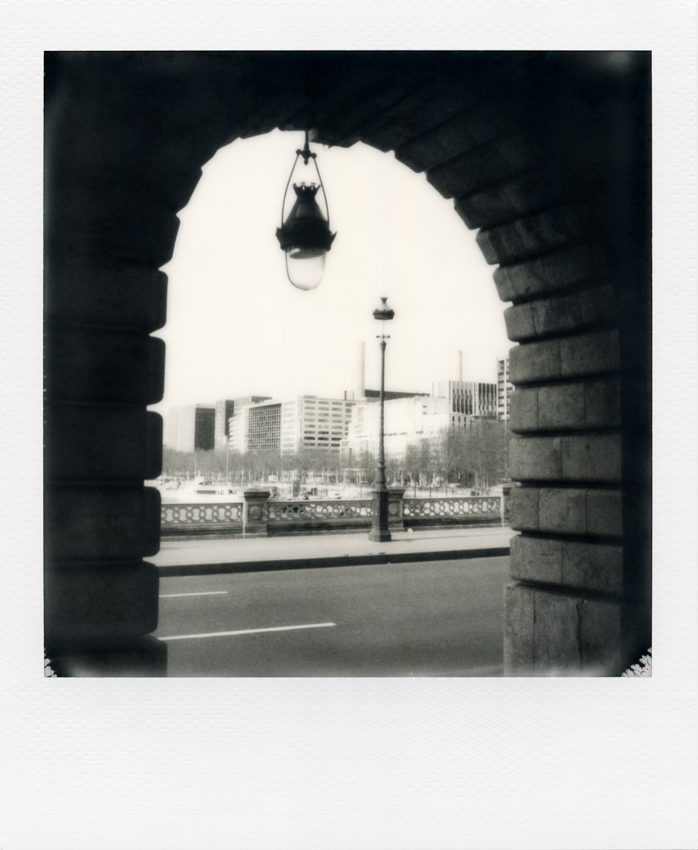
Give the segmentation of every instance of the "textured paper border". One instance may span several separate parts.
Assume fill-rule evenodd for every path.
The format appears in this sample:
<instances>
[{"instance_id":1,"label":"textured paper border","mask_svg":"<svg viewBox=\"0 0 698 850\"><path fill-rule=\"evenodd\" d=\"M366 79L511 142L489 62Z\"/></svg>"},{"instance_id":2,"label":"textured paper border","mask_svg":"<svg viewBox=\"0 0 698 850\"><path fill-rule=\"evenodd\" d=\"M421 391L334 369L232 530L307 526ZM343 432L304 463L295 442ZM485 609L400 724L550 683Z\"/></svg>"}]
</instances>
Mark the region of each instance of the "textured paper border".
<instances>
[{"instance_id":1,"label":"textured paper border","mask_svg":"<svg viewBox=\"0 0 698 850\"><path fill-rule=\"evenodd\" d=\"M0 83L2 94L2 278L0 282L3 452L1 661L3 696L0 850L169 850L249 848L325 850L464 850L468 848L688 848L696 846L696 677L695 306L695 5L691 2L501 2L357 2L331 3L47 2L1 2ZM272 49L652 49L654 58L655 420L655 622L653 678L629 680L62 680L41 678L41 306L42 206L41 63L44 49Z\"/></svg>"}]
</instances>

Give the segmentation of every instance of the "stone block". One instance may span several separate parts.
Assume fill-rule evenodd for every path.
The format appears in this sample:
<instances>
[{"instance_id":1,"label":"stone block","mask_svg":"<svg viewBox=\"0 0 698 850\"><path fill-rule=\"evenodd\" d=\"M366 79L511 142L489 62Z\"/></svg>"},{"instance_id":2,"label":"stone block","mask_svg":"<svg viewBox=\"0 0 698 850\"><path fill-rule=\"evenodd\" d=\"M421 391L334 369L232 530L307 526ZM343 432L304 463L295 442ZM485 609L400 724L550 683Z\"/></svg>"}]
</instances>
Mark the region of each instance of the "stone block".
<instances>
[{"instance_id":1,"label":"stone block","mask_svg":"<svg viewBox=\"0 0 698 850\"><path fill-rule=\"evenodd\" d=\"M133 488L47 487L45 493L45 545L47 561L130 560L156 554L160 546L160 513L161 501L159 491L153 488Z\"/></svg>"},{"instance_id":2,"label":"stone block","mask_svg":"<svg viewBox=\"0 0 698 850\"><path fill-rule=\"evenodd\" d=\"M159 578L157 568L150 563L118 563L110 564L89 564L49 568L45 572L45 627L47 643L99 641L104 640L132 639L152 632L157 628Z\"/></svg>"},{"instance_id":3,"label":"stone block","mask_svg":"<svg viewBox=\"0 0 698 850\"><path fill-rule=\"evenodd\" d=\"M589 435L587 436L567 436L561 438L561 460L562 478L568 481L621 482L621 444L619 435Z\"/></svg>"},{"instance_id":4,"label":"stone block","mask_svg":"<svg viewBox=\"0 0 698 850\"><path fill-rule=\"evenodd\" d=\"M620 380L616 378L607 380L587 382L584 386L585 400L585 415L584 420L586 427L602 429L609 428L615 428L620 426Z\"/></svg>"},{"instance_id":5,"label":"stone block","mask_svg":"<svg viewBox=\"0 0 698 850\"><path fill-rule=\"evenodd\" d=\"M586 290L578 295L583 324L587 326L598 325L609 325L617 320L617 300L610 285Z\"/></svg>"},{"instance_id":6,"label":"stone block","mask_svg":"<svg viewBox=\"0 0 698 850\"><path fill-rule=\"evenodd\" d=\"M445 197L468 195L485 187L498 184L532 166L532 158L522 146L513 143L511 139L498 139L490 143L475 148L427 171L427 180Z\"/></svg>"},{"instance_id":7,"label":"stone block","mask_svg":"<svg viewBox=\"0 0 698 850\"><path fill-rule=\"evenodd\" d=\"M46 437L45 470L48 480L112 480L135 479L142 481L158 477L162 453L162 418L157 414L130 408L60 405L46 405Z\"/></svg>"},{"instance_id":8,"label":"stone block","mask_svg":"<svg viewBox=\"0 0 698 850\"><path fill-rule=\"evenodd\" d=\"M476 239L488 263L506 265L529 259L541 254L547 254L566 246L577 238L575 218L574 212L565 206L556 209L530 215L507 224L484 229L479 232Z\"/></svg>"},{"instance_id":9,"label":"stone block","mask_svg":"<svg viewBox=\"0 0 698 850\"><path fill-rule=\"evenodd\" d=\"M315 129L317 134L314 141L335 146L350 146L361 139L364 128L383 120L386 113L390 113L393 108L399 105L412 89L406 88L407 78L396 77L378 92L373 88L371 97L358 98L350 109L340 109L333 115L327 113L323 115L321 124ZM266 115L262 122L256 121L254 126L239 134L244 138L269 132L279 127L278 112L280 107L286 111L286 104L279 103L271 115ZM301 108L309 105L306 98L302 103L300 98L295 108L291 107L287 114L291 116L297 113ZM286 97L279 100L285 101Z\"/></svg>"},{"instance_id":10,"label":"stone block","mask_svg":"<svg viewBox=\"0 0 698 850\"><path fill-rule=\"evenodd\" d=\"M431 130L475 102L472 90L466 91L462 86L455 96L453 90L447 91L441 84L431 84L408 96L385 113L382 119L373 122L371 126L362 130L362 140L385 152L395 150L397 158L415 170L422 170L418 164L407 162L407 154L403 154L406 159L400 159L399 152L402 146L411 140Z\"/></svg>"},{"instance_id":11,"label":"stone block","mask_svg":"<svg viewBox=\"0 0 698 850\"><path fill-rule=\"evenodd\" d=\"M161 271L124 262L105 265L105 258L89 258L60 262L48 256L45 262L45 316L47 325L60 322L141 328L147 331L157 330L166 323L167 276Z\"/></svg>"},{"instance_id":12,"label":"stone block","mask_svg":"<svg viewBox=\"0 0 698 850\"><path fill-rule=\"evenodd\" d=\"M512 479L517 481L556 480L560 479L562 471L562 455L561 438L547 437L515 437L510 442L510 471Z\"/></svg>"},{"instance_id":13,"label":"stone block","mask_svg":"<svg viewBox=\"0 0 698 850\"><path fill-rule=\"evenodd\" d=\"M541 387L538 391L538 424L541 430L551 430L578 429L583 426L585 415L585 388L583 384L570 384Z\"/></svg>"},{"instance_id":14,"label":"stone block","mask_svg":"<svg viewBox=\"0 0 698 850\"><path fill-rule=\"evenodd\" d=\"M475 147L492 141L502 135L499 118L492 106L487 105L458 114L426 133L401 146L396 152L396 158L416 170L425 170L454 158Z\"/></svg>"},{"instance_id":15,"label":"stone block","mask_svg":"<svg viewBox=\"0 0 698 850\"><path fill-rule=\"evenodd\" d=\"M504 312L504 317L508 338L513 341L525 340L534 338L536 335L531 305L527 303L521 305L509 307Z\"/></svg>"},{"instance_id":16,"label":"stone block","mask_svg":"<svg viewBox=\"0 0 698 850\"><path fill-rule=\"evenodd\" d=\"M162 398L164 388L165 346L163 341L141 333L108 331L104 329L63 328L49 330L45 337L46 383L47 398L56 400L102 402L129 404L154 404Z\"/></svg>"},{"instance_id":17,"label":"stone block","mask_svg":"<svg viewBox=\"0 0 698 850\"><path fill-rule=\"evenodd\" d=\"M579 675L582 667L581 649L579 641L581 619L580 614L581 599L563 594L537 590L534 597L535 613L534 637L535 643L535 676L558 676Z\"/></svg>"},{"instance_id":18,"label":"stone block","mask_svg":"<svg viewBox=\"0 0 698 850\"><path fill-rule=\"evenodd\" d=\"M502 300L513 300L517 298L525 298L549 292L548 281L542 263L542 257L528 262L498 267L494 272L493 276ZM502 297L505 291L509 297Z\"/></svg>"},{"instance_id":19,"label":"stone block","mask_svg":"<svg viewBox=\"0 0 698 850\"><path fill-rule=\"evenodd\" d=\"M149 122L141 119L150 110L142 101L137 113L133 109L133 89L119 105L113 98L116 90L110 88L109 95L93 93L89 113L79 108L70 114L66 108L71 101L63 100L59 121L63 122L64 130L50 125L49 133L63 132L63 145L49 147L47 159L50 166L47 181L49 192L64 194L65 189L76 176L76 168L81 171L82 182L91 183L94 192L113 182L119 183L123 193L140 201L142 195L155 194L175 212L187 205L202 172L195 164L209 160L219 147L233 140L221 138L215 127L216 118L220 115L220 101L210 88L187 100L185 127L182 123L184 111L165 108L162 102L153 103ZM205 121L208 125L206 134L197 133L194 128L201 127ZM88 96L81 84L80 100L83 105ZM229 133L231 116L228 112L225 133ZM120 115L123 120L114 122L115 115ZM138 96L145 94L142 85Z\"/></svg>"},{"instance_id":20,"label":"stone block","mask_svg":"<svg viewBox=\"0 0 698 850\"><path fill-rule=\"evenodd\" d=\"M622 523L622 499L620 490L586 490L587 534L598 536L621 537L623 532Z\"/></svg>"},{"instance_id":21,"label":"stone block","mask_svg":"<svg viewBox=\"0 0 698 850\"><path fill-rule=\"evenodd\" d=\"M553 336L562 333L566 333L577 328L583 324L577 296L561 296L532 302L531 305L535 334L539 337Z\"/></svg>"},{"instance_id":22,"label":"stone block","mask_svg":"<svg viewBox=\"0 0 698 850\"><path fill-rule=\"evenodd\" d=\"M520 536L513 537L511 541L510 564L511 575L514 580L560 585L562 581L562 544L560 540L548 538Z\"/></svg>"},{"instance_id":23,"label":"stone block","mask_svg":"<svg viewBox=\"0 0 698 850\"><path fill-rule=\"evenodd\" d=\"M618 332L614 330L608 330L580 335L560 340L560 376L564 378L600 374L618 371L620 366Z\"/></svg>"},{"instance_id":24,"label":"stone block","mask_svg":"<svg viewBox=\"0 0 698 850\"><path fill-rule=\"evenodd\" d=\"M514 177L509 182L481 191L470 194L459 194L455 204L455 209L469 228L488 228L509 221L518 216L527 215L551 204L559 192L540 176L527 174Z\"/></svg>"},{"instance_id":25,"label":"stone block","mask_svg":"<svg viewBox=\"0 0 698 850\"><path fill-rule=\"evenodd\" d=\"M510 380L516 385L560 378L560 341L553 340L544 342L530 342L512 348L509 356Z\"/></svg>"},{"instance_id":26,"label":"stone block","mask_svg":"<svg viewBox=\"0 0 698 850\"><path fill-rule=\"evenodd\" d=\"M582 590L590 590L608 593L620 593L622 589L622 547L597 543L587 543L575 541L564 541L562 545L562 585Z\"/></svg>"},{"instance_id":27,"label":"stone block","mask_svg":"<svg viewBox=\"0 0 698 850\"><path fill-rule=\"evenodd\" d=\"M538 430L539 419L538 402L538 390L534 389L522 389L513 391L510 398L510 417L509 426L513 432L518 433Z\"/></svg>"},{"instance_id":28,"label":"stone block","mask_svg":"<svg viewBox=\"0 0 698 850\"><path fill-rule=\"evenodd\" d=\"M267 503L270 495L270 491L255 490L244 490L243 524L243 537L268 537L268 516Z\"/></svg>"},{"instance_id":29,"label":"stone block","mask_svg":"<svg viewBox=\"0 0 698 850\"><path fill-rule=\"evenodd\" d=\"M153 412L148 412L146 419L146 446L145 471L144 480L153 480L161 474L162 470L163 444L163 420L160 415Z\"/></svg>"},{"instance_id":30,"label":"stone block","mask_svg":"<svg viewBox=\"0 0 698 850\"><path fill-rule=\"evenodd\" d=\"M496 286L499 299L504 302L509 302L514 301L517 297L517 293L514 282L508 273L508 267L500 266L493 272L493 278Z\"/></svg>"},{"instance_id":31,"label":"stone block","mask_svg":"<svg viewBox=\"0 0 698 850\"><path fill-rule=\"evenodd\" d=\"M505 617L504 656L506 676L619 676L620 612L618 603L587 599L580 596L512 584L505 587Z\"/></svg>"},{"instance_id":32,"label":"stone block","mask_svg":"<svg viewBox=\"0 0 698 850\"><path fill-rule=\"evenodd\" d=\"M542 488L540 492L539 513L539 531L567 534L583 535L586 530L586 507L585 490L577 489L558 489Z\"/></svg>"},{"instance_id":33,"label":"stone block","mask_svg":"<svg viewBox=\"0 0 698 850\"><path fill-rule=\"evenodd\" d=\"M513 529L523 531L537 531L539 527L539 489L534 487L512 487L510 494L509 506L510 514L510 524Z\"/></svg>"},{"instance_id":34,"label":"stone block","mask_svg":"<svg viewBox=\"0 0 698 850\"><path fill-rule=\"evenodd\" d=\"M388 524L391 532L400 532L405 530L403 509L404 503L403 501L406 488L402 487L390 487L389 491L388 510Z\"/></svg>"},{"instance_id":35,"label":"stone block","mask_svg":"<svg viewBox=\"0 0 698 850\"><path fill-rule=\"evenodd\" d=\"M559 206L555 209L551 209L521 218L514 224L521 235L521 240L525 253L531 257L543 253L549 253L573 240L576 235L576 216L573 210L568 207Z\"/></svg>"},{"instance_id":36,"label":"stone block","mask_svg":"<svg viewBox=\"0 0 698 850\"><path fill-rule=\"evenodd\" d=\"M528 676L533 675L535 663L534 624L534 608L535 590L513 582L505 587L504 600L504 676Z\"/></svg>"},{"instance_id":37,"label":"stone block","mask_svg":"<svg viewBox=\"0 0 698 850\"><path fill-rule=\"evenodd\" d=\"M538 295L552 294L566 290L573 290L583 283L597 280L603 273L603 267L592 248L584 246L576 246L524 262L501 267L494 271L494 279L498 286L503 285L505 281L511 295L510 300L515 297L528 298Z\"/></svg>"},{"instance_id":38,"label":"stone block","mask_svg":"<svg viewBox=\"0 0 698 850\"><path fill-rule=\"evenodd\" d=\"M618 677L621 672L621 612L619 603L600 600L590 600L586 599L582 609L581 652L584 669L593 675Z\"/></svg>"},{"instance_id":39,"label":"stone block","mask_svg":"<svg viewBox=\"0 0 698 850\"><path fill-rule=\"evenodd\" d=\"M151 186L135 192L138 183L132 180L127 188L115 174L112 179L93 185L74 170L68 181L54 188L49 195L54 200L47 205L47 233L45 244L47 254L52 257L64 258L71 255L108 257L116 261L126 261L158 268L166 264L171 258L180 222L177 216L166 202L159 200Z\"/></svg>"}]
</instances>

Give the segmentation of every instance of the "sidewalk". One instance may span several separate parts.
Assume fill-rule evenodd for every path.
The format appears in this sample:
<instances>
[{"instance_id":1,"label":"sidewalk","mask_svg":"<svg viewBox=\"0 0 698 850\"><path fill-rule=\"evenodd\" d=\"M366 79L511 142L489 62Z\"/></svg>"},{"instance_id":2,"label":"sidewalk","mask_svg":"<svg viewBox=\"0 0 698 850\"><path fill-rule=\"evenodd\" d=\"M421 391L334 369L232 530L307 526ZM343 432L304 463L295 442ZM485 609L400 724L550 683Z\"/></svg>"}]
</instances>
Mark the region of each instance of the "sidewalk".
<instances>
[{"instance_id":1,"label":"sidewalk","mask_svg":"<svg viewBox=\"0 0 698 850\"><path fill-rule=\"evenodd\" d=\"M157 555L146 560L157 566L162 577L340 566L347 566L488 557L509 555L510 539L517 533L508 528L489 527L393 533L392 541L377 543L368 540L368 533L244 539L179 541L164 540Z\"/></svg>"}]
</instances>

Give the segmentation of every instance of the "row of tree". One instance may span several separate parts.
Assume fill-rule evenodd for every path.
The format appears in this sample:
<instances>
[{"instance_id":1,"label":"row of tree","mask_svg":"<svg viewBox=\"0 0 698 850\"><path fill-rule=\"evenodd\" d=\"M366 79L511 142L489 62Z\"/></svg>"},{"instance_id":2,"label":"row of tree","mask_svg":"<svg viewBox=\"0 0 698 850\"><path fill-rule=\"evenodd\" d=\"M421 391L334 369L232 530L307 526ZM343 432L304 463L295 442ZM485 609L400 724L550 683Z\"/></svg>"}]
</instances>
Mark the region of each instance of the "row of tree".
<instances>
[{"instance_id":1,"label":"row of tree","mask_svg":"<svg viewBox=\"0 0 698 850\"><path fill-rule=\"evenodd\" d=\"M505 423L487 420L473 420L467 429L450 428L408 447L404 458L386 457L386 475L389 483L407 486L433 487L451 484L483 492L508 478L508 453L509 431ZM163 455L163 476L184 479L201 476L241 485L268 481L270 476L281 482L297 481L302 484L319 479L332 483L344 482L371 485L374 480L376 459L369 451L354 457L349 467L338 451L316 450L310 449L283 455L259 452L240 453L223 448L184 454L165 447Z\"/></svg>"}]
</instances>

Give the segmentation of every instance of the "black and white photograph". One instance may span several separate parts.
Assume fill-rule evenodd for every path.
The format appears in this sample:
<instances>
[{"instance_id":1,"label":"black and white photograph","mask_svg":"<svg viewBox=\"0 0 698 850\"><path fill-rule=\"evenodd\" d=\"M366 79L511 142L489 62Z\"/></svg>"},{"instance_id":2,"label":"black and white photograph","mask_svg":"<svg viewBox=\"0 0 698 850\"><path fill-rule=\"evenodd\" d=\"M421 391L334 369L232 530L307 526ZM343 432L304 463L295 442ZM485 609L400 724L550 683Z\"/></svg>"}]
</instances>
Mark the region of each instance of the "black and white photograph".
<instances>
[{"instance_id":1,"label":"black and white photograph","mask_svg":"<svg viewBox=\"0 0 698 850\"><path fill-rule=\"evenodd\" d=\"M695 50L674 27L691 16L681 1L665 21L647 8L623 30L624 0L564 13L547 3L444 6L411 20L392 2L314 28L309 10L268 2L269 33L260 10L243 14L239 36L224 37L238 6L174 4L170 22L157 1L128 21L128 1L89 12L93 35L77 35L80 4L69 0L32 30L17 26L7 43L6 78L31 92L5 101L32 116L32 133L11 138L8 174L6 337L8 532L6 664L14 695L5 739L11 756L40 729L11 795L23 813L0 817L0 850L127 849L511 850L690 846L695 770L663 791L659 823L621 833L631 804L641 819L684 739L681 761L697 754L698 728L686 719L695 703L695 491L695 374L686 388L687 344L695 343L694 240L685 240L685 271L676 251L681 198L695 198L695 160L679 169L691 131L670 132L677 105L695 91ZM470 16L482 36L455 38ZM514 16L500 38L493 19ZM30 816L43 806L56 828ZM669 44L692 60L678 68Z\"/></svg>"},{"instance_id":2,"label":"black and white photograph","mask_svg":"<svg viewBox=\"0 0 698 850\"><path fill-rule=\"evenodd\" d=\"M619 676L641 661L644 676L651 670L651 53L641 51L113 52L46 53L46 654L57 676Z\"/></svg>"}]
</instances>

